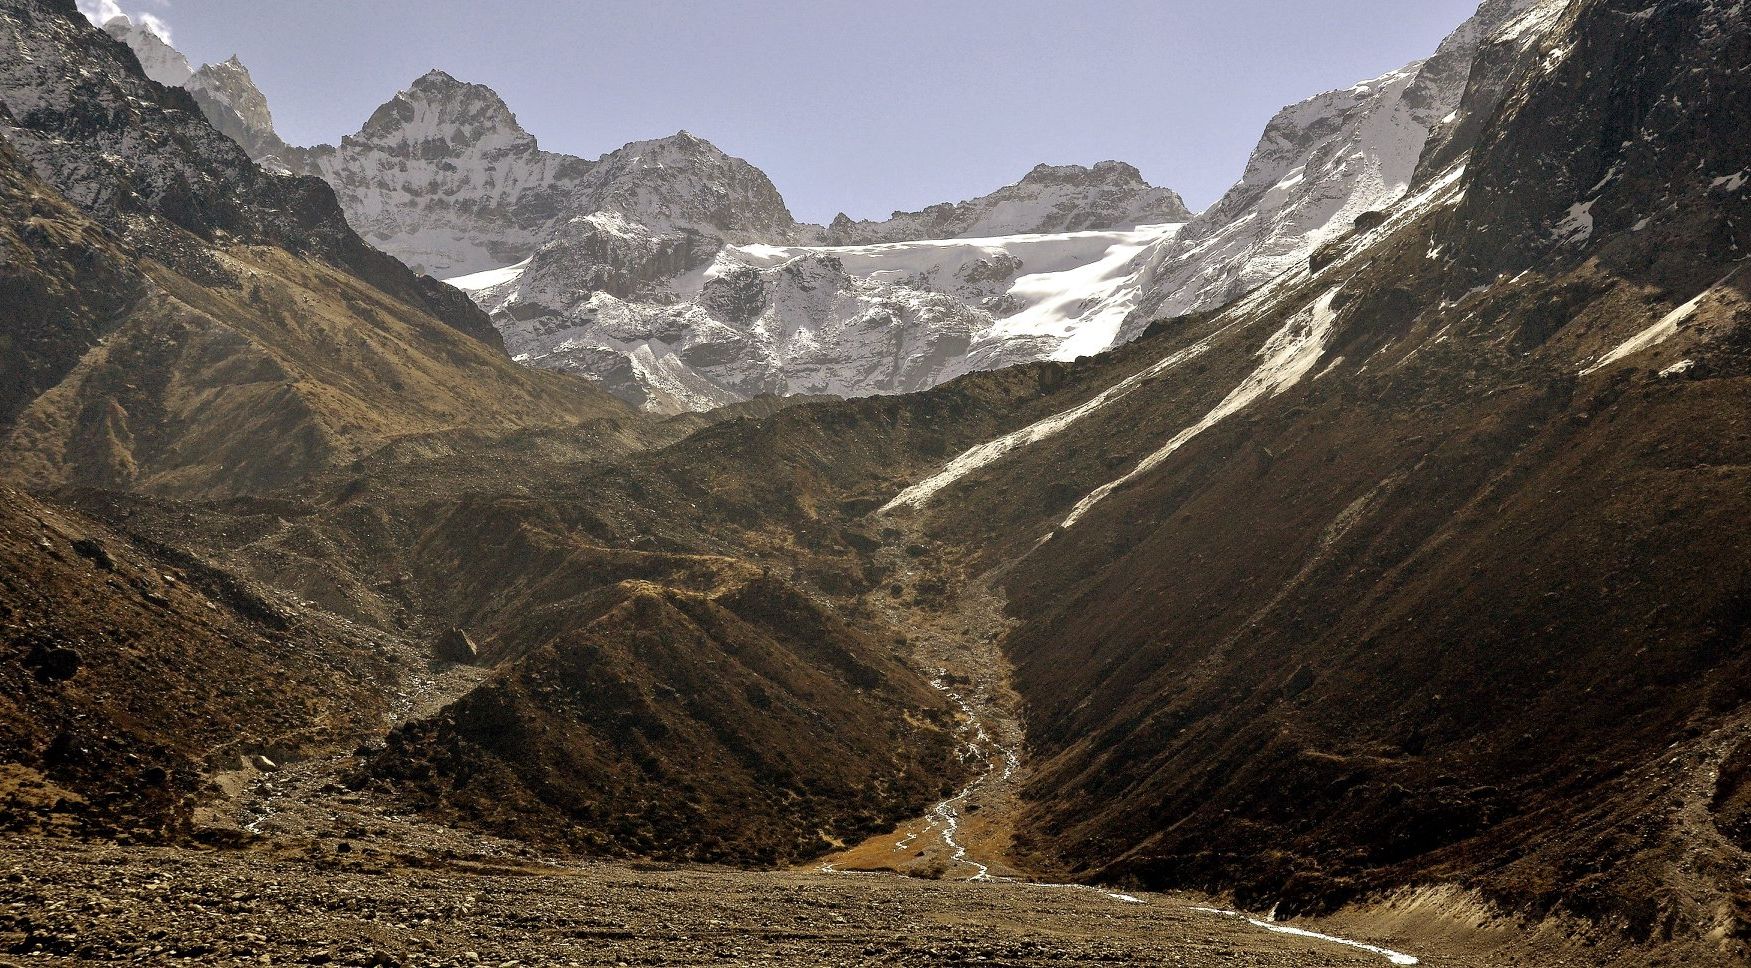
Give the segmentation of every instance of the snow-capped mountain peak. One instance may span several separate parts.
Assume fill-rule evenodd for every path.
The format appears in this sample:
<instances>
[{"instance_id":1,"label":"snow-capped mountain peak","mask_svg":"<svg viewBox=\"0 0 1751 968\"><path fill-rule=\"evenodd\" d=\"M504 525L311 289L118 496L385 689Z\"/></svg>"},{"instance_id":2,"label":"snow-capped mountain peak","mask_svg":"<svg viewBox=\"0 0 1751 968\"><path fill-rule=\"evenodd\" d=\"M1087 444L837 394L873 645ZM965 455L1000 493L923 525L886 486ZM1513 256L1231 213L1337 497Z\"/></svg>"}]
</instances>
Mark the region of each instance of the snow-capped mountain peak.
<instances>
[{"instance_id":1,"label":"snow-capped mountain peak","mask_svg":"<svg viewBox=\"0 0 1751 968\"><path fill-rule=\"evenodd\" d=\"M222 63L204 65L183 84L215 127L239 142L252 157L271 169L284 170L289 166L287 145L277 135L267 99L256 85L247 67L234 55Z\"/></svg>"},{"instance_id":2,"label":"snow-capped mountain peak","mask_svg":"<svg viewBox=\"0 0 1751 968\"><path fill-rule=\"evenodd\" d=\"M111 36L129 46L135 53L147 77L168 87L180 87L190 79L194 72L186 57L175 48L146 21L137 22L125 15L117 15L103 24L103 30Z\"/></svg>"},{"instance_id":3,"label":"snow-capped mountain peak","mask_svg":"<svg viewBox=\"0 0 1751 968\"><path fill-rule=\"evenodd\" d=\"M861 244L943 238L968 238L1134 228L1141 225L1185 222L1192 217L1179 195L1170 189L1148 185L1137 168L1125 162L1107 160L1091 166L1038 164L1016 183L966 202L935 204L917 212L896 212L887 220L858 222L842 214L825 229L824 239L831 244Z\"/></svg>"},{"instance_id":4,"label":"snow-capped mountain peak","mask_svg":"<svg viewBox=\"0 0 1751 968\"><path fill-rule=\"evenodd\" d=\"M798 227L779 192L764 173L744 160L729 155L711 143L683 130L670 137L630 143L600 158L582 188L583 194L576 211L616 211L659 231L681 228L723 235L726 239L741 241L789 240Z\"/></svg>"},{"instance_id":5,"label":"snow-capped mountain peak","mask_svg":"<svg viewBox=\"0 0 1751 968\"><path fill-rule=\"evenodd\" d=\"M416 146L441 137L457 148L490 150L495 147L535 148L535 139L522 127L509 107L489 86L462 82L442 70L432 69L374 112L358 132L346 141L386 146Z\"/></svg>"},{"instance_id":6,"label":"snow-capped mountain peak","mask_svg":"<svg viewBox=\"0 0 1751 968\"><path fill-rule=\"evenodd\" d=\"M355 227L375 244L418 269L442 276L477 271L520 261L536 249L552 229L573 210L570 201L593 166L580 158L544 151L492 88L461 81L441 70L431 70L379 107L357 132L343 139L338 147L320 146L306 152L302 168L333 185Z\"/></svg>"}]
</instances>

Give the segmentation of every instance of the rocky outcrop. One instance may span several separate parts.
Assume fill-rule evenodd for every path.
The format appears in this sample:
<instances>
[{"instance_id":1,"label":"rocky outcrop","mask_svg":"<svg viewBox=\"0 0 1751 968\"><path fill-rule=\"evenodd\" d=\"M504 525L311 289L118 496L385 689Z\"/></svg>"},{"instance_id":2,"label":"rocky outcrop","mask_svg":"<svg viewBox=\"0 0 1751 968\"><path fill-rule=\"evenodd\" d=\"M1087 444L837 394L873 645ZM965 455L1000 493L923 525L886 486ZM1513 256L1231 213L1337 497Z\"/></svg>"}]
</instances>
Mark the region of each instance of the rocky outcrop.
<instances>
[{"instance_id":1,"label":"rocky outcrop","mask_svg":"<svg viewBox=\"0 0 1751 968\"><path fill-rule=\"evenodd\" d=\"M289 173L292 160L291 150L277 134L266 98L253 82L248 70L236 56L221 63L205 65L193 74L182 86L192 94L203 113L214 127L234 140L264 168Z\"/></svg>"},{"instance_id":2,"label":"rocky outcrop","mask_svg":"<svg viewBox=\"0 0 1751 968\"><path fill-rule=\"evenodd\" d=\"M444 662L471 664L479 660L480 652L478 645L466 631L452 627L438 637L433 646L434 657Z\"/></svg>"}]
</instances>

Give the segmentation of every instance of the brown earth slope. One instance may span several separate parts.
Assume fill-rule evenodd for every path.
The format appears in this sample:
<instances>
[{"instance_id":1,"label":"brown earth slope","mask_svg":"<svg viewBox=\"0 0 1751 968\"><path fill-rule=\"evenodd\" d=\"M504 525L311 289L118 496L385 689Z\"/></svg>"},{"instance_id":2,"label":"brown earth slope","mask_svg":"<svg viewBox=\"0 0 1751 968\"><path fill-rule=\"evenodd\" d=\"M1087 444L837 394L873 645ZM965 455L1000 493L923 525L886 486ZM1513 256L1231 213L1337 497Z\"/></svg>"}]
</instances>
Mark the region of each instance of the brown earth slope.
<instances>
[{"instance_id":1,"label":"brown earth slope","mask_svg":"<svg viewBox=\"0 0 1751 968\"><path fill-rule=\"evenodd\" d=\"M5 322L7 395L0 405L8 477L35 486L74 483L183 495L236 494L288 486L318 472L349 464L400 438L443 433L508 434L539 427L569 430L583 451L622 451L641 444L642 420L586 382L526 370L507 359L488 320L458 293L374 251L347 227L330 190L318 180L269 175L203 120L186 93L148 81L128 48L90 25L71 3L11 0L0 7L0 46L11 52L0 69L0 202L9 214L1 274L11 312Z\"/></svg>"},{"instance_id":2,"label":"brown earth slope","mask_svg":"<svg viewBox=\"0 0 1751 968\"><path fill-rule=\"evenodd\" d=\"M1578 2L1485 120L1464 173L1429 180L1386 226L1360 234L1319 274L1294 273L1217 317L1222 334L1160 379L949 488L925 506L929 526L1012 566L1005 583L1021 627L1009 640L1038 761L1027 833L1037 852L1087 876L1236 890L1244 902L1290 910L1343 902L1375 888L1452 879L1535 914L1563 908L1644 939L1699 936L1734 952L1751 922L1742 766L1748 693L1746 468L1751 465L1751 319L1745 275L1751 31L1740 4ZM1299 377L1231 411L1222 406L1272 352L1305 337L1315 351ZM1167 325L1154 340L1162 357L1203 335ZM1065 527L1082 500L1118 483Z\"/></svg>"},{"instance_id":3,"label":"brown earth slope","mask_svg":"<svg viewBox=\"0 0 1751 968\"><path fill-rule=\"evenodd\" d=\"M617 455L682 436L691 426L658 427L582 380L512 364L481 315L459 293L421 278L358 242L320 181L268 175L208 126L184 95L146 81L132 55L59 0L0 0L2 201L27 220L5 238L18 257L5 263L26 311L0 327L19 344L50 334L19 370L30 379L5 417L4 476L100 515L118 534L284 591L299 612L371 628L399 651L471 634L485 644L483 685L437 721L407 732L385 769L409 800L436 813L574 848L768 863L805 855L914 811L958 778L942 698L903 663L892 631L853 629L816 600L719 549L599 541L553 498L525 496L541 481L573 477ZM361 717L334 730L356 741L383 732L376 708L403 680L362 673L333 699ZM14 712L21 731L57 722L54 703L29 692ZM181 724L168 708L141 708L132 735L177 734ZM289 685L281 714L304 730L322 720ZM654 803L680 811L648 824L623 818ZM557 781L539 769L559 762L578 770ZM39 621L51 634L80 635L46 616ZM34 748L24 743L8 755L30 766ZM92 644L93 662L114 657L112 646ZM417 760L429 757L446 765L437 777ZM507 747L500 725L529 741ZM24 566L0 573L28 585Z\"/></svg>"},{"instance_id":4,"label":"brown earth slope","mask_svg":"<svg viewBox=\"0 0 1751 968\"><path fill-rule=\"evenodd\" d=\"M376 726L386 709L381 690L396 663L372 635L356 628L302 616L257 588L171 550L134 542L82 516L41 503L16 490L0 487L0 751L0 829L129 835L154 839L187 834L207 768L234 768L244 757L296 755L344 743Z\"/></svg>"},{"instance_id":5,"label":"brown earth slope","mask_svg":"<svg viewBox=\"0 0 1751 968\"><path fill-rule=\"evenodd\" d=\"M587 622L577 611L548 608L535 622L554 626L544 636L513 635L515 641L545 643L502 665L491 681L434 717L395 732L369 772L409 792L415 803L437 817L593 853L768 864L799 861L886 827L947 794L958 777L945 767L952 744L939 697L893 658L893 644L854 629L780 580L743 575L709 591L685 591L634 580L597 592Z\"/></svg>"}]
</instances>

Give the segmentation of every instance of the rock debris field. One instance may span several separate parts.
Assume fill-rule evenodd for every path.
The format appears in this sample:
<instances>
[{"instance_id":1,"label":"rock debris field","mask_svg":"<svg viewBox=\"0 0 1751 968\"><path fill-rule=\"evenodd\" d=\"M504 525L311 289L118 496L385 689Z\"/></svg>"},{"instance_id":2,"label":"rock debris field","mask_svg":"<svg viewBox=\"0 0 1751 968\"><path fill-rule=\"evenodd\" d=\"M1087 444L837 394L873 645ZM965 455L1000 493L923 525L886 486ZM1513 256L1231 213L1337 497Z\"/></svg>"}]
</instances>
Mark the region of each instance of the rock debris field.
<instances>
[{"instance_id":1,"label":"rock debris field","mask_svg":"<svg viewBox=\"0 0 1751 968\"><path fill-rule=\"evenodd\" d=\"M1272 934L1242 921L1194 911L1198 898L1143 894L1141 904L1122 903L1092 891L1005 884L927 881L897 876L761 872L651 865L413 860L365 851L343 854L276 848L217 850L109 845L23 839L0 846L0 964L310 964L400 966L987 964L1321 966L1390 964L1384 956L1318 939ZM1418 951L1424 965L1484 965Z\"/></svg>"}]
</instances>

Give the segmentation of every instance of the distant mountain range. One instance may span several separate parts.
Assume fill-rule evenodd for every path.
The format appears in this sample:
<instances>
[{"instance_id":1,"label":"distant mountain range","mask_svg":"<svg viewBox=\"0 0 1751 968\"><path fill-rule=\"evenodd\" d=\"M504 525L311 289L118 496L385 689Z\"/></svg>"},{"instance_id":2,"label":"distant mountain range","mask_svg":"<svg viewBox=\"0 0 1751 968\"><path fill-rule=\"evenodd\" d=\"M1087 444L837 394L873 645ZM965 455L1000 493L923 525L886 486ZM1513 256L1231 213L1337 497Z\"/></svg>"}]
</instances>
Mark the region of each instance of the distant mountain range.
<instances>
[{"instance_id":1,"label":"distant mountain range","mask_svg":"<svg viewBox=\"0 0 1751 968\"><path fill-rule=\"evenodd\" d=\"M134 47L150 77L189 88L209 118L268 168L318 175L334 187L349 220L366 239L419 270L450 279L488 310L519 361L585 375L634 404L657 413L699 411L768 394L862 395L920 390L968 372L1043 359L1071 360L1134 338L1151 319L1217 307L1297 264L1404 194L1426 142L1438 138L1464 95L1477 51L1533 5L1531 0L1490 0L1427 61L1285 109L1268 126L1242 180L1209 211L1194 217L1175 192L1148 185L1133 166L1108 160L1093 167L1039 165L1016 183L979 198L863 222L842 215L826 227L797 223L765 173L688 133L628 145L593 161L542 150L495 91L433 70L389 101L339 146L289 149L274 132L267 103L237 59L195 70L151 30L118 19L105 28Z\"/></svg>"}]
</instances>

